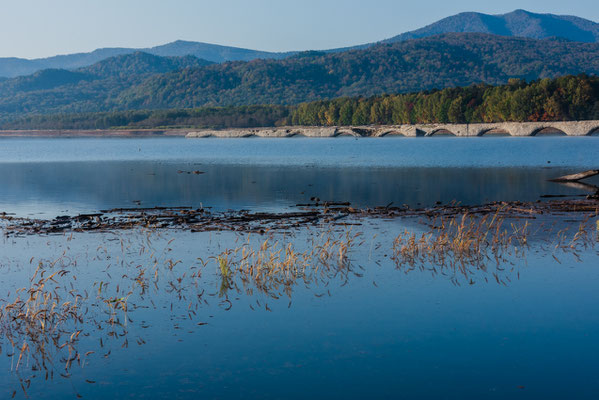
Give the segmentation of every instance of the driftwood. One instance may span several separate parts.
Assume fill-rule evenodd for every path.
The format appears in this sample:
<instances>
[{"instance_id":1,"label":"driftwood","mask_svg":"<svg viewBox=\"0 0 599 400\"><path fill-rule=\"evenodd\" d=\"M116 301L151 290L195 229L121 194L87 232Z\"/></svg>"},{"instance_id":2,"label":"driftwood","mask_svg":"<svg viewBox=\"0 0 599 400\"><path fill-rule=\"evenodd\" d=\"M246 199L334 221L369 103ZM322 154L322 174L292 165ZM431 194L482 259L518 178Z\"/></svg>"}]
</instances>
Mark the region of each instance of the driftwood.
<instances>
[{"instance_id":1,"label":"driftwood","mask_svg":"<svg viewBox=\"0 0 599 400\"><path fill-rule=\"evenodd\" d=\"M594 176L599 174L599 170L589 170L587 171L586 171L574 174L562 176L554 179L549 180L551 181L556 182L574 182L587 178Z\"/></svg>"},{"instance_id":2,"label":"driftwood","mask_svg":"<svg viewBox=\"0 0 599 400\"><path fill-rule=\"evenodd\" d=\"M57 234L69 232L128 230L141 227L152 229L181 229L193 232L218 231L222 230L264 233L268 230L285 230L317 224L336 224L348 225L359 224L362 218L369 217L391 218L424 216L433 218L446 216L496 214L502 217L517 219L525 218L534 219L543 214L584 214L586 218L599 216L599 198L591 194L585 199L571 199L542 202L496 202L475 206L466 206L457 204L441 205L430 208L413 209L407 206L395 207L391 205L361 209L352 207L346 202L320 202L298 205L298 211L273 213L263 212L252 213L246 210L214 212L206 208L195 209L186 207L122 208L72 216L59 216L51 220L20 218L0 212L0 232L7 236L35 234Z\"/></svg>"}]
</instances>

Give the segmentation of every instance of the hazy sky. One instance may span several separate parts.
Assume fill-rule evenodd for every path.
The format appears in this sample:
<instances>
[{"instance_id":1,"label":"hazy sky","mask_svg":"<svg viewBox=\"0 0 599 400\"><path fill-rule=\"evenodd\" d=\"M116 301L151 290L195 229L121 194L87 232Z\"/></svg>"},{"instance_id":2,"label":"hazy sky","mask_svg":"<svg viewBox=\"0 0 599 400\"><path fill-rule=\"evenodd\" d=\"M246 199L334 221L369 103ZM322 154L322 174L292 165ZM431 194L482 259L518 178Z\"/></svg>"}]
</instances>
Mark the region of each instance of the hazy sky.
<instances>
[{"instance_id":1,"label":"hazy sky","mask_svg":"<svg viewBox=\"0 0 599 400\"><path fill-rule=\"evenodd\" d=\"M508 12L520 8L535 12L576 15L599 22L599 7L596 0L517 0L483 2L479 0L409 0L211 0L0 0L0 57L22 57L31 58L86 51L101 47L149 47L180 39L198 41L272 51L323 49L376 41L429 24L441 18L463 11L475 11L495 14Z\"/></svg>"}]
</instances>

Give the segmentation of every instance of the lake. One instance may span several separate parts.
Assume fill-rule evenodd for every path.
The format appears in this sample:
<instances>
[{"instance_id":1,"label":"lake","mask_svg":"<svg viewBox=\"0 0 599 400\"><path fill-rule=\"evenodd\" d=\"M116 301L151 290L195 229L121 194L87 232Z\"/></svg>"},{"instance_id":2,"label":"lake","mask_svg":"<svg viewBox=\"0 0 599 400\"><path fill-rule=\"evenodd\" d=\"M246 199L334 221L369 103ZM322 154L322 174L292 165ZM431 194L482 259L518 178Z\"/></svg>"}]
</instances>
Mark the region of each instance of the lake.
<instances>
[{"instance_id":1,"label":"lake","mask_svg":"<svg viewBox=\"0 0 599 400\"><path fill-rule=\"evenodd\" d=\"M478 204L499 200L535 201L544 195L580 195L588 192L547 181L568 173L596 167L599 142L595 137L525 138L374 138L357 140L352 138L314 139L194 139L172 138L122 139L100 138L60 139L0 139L0 210L19 215L41 215L48 217L121 207L144 206L204 206L219 209L280 209L309 201L313 197L333 201L348 201L359 207L408 204L413 207L458 201L464 204Z\"/></svg>"},{"instance_id":2,"label":"lake","mask_svg":"<svg viewBox=\"0 0 599 400\"><path fill-rule=\"evenodd\" d=\"M0 304L4 313L1 326L0 398L90 398L344 398L477 399L484 398L595 399L599 390L597 359L599 355L599 272L596 219L575 212L505 220L506 236L496 235L477 243L476 258L448 246L443 254L423 245L418 256L401 247L403 235L428 233L432 222L425 217L397 218L357 217L330 224L311 224L259 235L242 232L141 229L101 232L70 232L54 235L4 235L0 247ZM557 199L583 199L599 184L595 176L579 187L548 182L553 177L598 167L599 139L593 137L480 138L187 139L177 138L114 139L0 139L0 210L18 217L47 219L114 208L191 206L223 211L288 212L303 209L299 204L321 201L349 202L356 209L390 205L424 208L452 202L473 206L494 201L548 202ZM42 310L48 302L58 304L48 319L29 319L18 312ZM582 223L588 228L584 236L577 235Z\"/></svg>"}]
</instances>

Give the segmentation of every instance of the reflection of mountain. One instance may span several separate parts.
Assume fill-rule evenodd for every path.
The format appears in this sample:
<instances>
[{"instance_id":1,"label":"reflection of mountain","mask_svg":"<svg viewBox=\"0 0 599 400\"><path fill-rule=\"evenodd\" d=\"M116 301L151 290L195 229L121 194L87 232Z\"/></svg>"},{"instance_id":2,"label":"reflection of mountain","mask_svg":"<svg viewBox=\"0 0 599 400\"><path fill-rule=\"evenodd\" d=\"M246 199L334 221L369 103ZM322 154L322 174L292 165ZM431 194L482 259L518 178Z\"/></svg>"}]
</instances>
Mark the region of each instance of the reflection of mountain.
<instances>
[{"instance_id":1,"label":"reflection of mountain","mask_svg":"<svg viewBox=\"0 0 599 400\"><path fill-rule=\"evenodd\" d=\"M456 199L464 204L477 204L498 200L513 200L534 201L544 194L572 194L578 191L546 180L564 172L558 169L488 168L311 168L260 166L161 164L146 162L77 162L71 163L0 164L0 210L10 212L21 202L34 203L40 212L46 209L68 208L71 213L117 207L133 207L133 201L140 200L142 206L210 206L216 209L273 209L308 202L313 195L323 200L349 201L357 207L373 207L392 203L397 206L407 204L413 207L434 205L438 201L446 203ZM198 175L177 172L201 169L206 174Z\"/></svg>"}]
</instances>

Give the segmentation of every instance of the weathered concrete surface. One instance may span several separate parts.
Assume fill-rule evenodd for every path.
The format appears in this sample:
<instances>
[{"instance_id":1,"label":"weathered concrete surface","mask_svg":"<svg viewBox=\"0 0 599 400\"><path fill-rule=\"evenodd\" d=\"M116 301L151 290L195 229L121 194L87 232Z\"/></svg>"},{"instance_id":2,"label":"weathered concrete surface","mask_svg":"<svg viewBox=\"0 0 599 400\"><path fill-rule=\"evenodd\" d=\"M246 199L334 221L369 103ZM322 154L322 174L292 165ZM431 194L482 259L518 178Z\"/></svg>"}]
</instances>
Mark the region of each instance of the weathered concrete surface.
<instances>
[{"instance_id":1,"label":"weathered concrete surface","mask_svg":"<svg viewBox=\"0 0 599 400\"><path fill-rule=\"evenodd\" d=\"M585 136L590 134L599 129L599 121L564 121L560 122L522 122L486 123L464 124L432 124L410 125L402 125L398 127L399 131L405 132L405 136L430 136L441 131L447 131L457 136L481 136L491 131L500 131L513 136L533 136L544 129L554 129L562 132L569 136Z\"/></svg>"},{"instance_id":2,"label":"weathered concrete surface","mask_svg":"<svg viewBox=\"0 0 599 400\"><path fill-rule=\"evenodd\" d=\"M253 128L237 129L211 130L200 130L188 133L185 137L192 138L203 138L207 137L230 138L236 138L256 136L261 137L291 137L295 136L318 137L332 137L346 133L345 128L331 127L282 127L280 128ZM347 134L359 136L350 129L348 129Z\"/></svg>"},{"instance_id":3,"label":"weathered concrete surface","mask_svg":"<svg viewBox=\"0 0 599 400\"><path fill-rule=\"evenodd\" d=\"M441 132L448 132L456 136L468 137L485 135L491 132L501 132L513 136L533 136L544 129L552 129L560 131L569 136L585 136L599 130L599 121L565 121L561 122L522 122L459 124L426 124L404 125L372 126L315 127L292 127L258 128L214 130L201 130L190 132L185 137L192 138L217 137L224 138L235 138L255 136L260 137L290 137L295 136L318 137L334 137L342 135L349 135L359 137L379 137L389 135L401 135L410 137L423 136L432 136Z\"/></svg>"}]
</instances>

